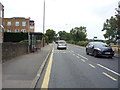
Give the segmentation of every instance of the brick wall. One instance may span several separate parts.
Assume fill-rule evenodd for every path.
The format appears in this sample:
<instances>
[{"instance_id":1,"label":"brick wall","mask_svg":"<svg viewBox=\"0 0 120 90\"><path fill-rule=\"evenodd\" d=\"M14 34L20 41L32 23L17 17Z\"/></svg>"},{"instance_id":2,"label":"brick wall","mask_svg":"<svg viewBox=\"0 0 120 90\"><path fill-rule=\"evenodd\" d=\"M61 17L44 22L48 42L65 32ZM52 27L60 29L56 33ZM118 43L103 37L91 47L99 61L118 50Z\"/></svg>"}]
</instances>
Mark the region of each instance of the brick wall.
<instances>
[{"instance_id":1,"label":"brick wall","mask_svg":"<svg viewBox=\"0 0 120 90\"><path fill-rule=\"evenodd\" d=\"M2 53L1 54L2 62L4 63L6 61L16 57L19 56L23 55L28 53L28 43L16 43L8 42L4 42L3 45L2 43L0 48ZM39 50L42 46L43 48L43 43L37 43L36 46ZM44 45L46 46L48 44L45 43Z\"/></svg>"},{"instance_id":2,"label":"brick wall","mask_svg":"<svg viewBox=\"0 0 120 90\"><path fill-rule=\"evenodd\" d=\"M18 56L22 55L27 54L28 50L28 44L26 43L10 43L6 42L8 43L3 43L2 50L2 62L4 62Z\"/></svg>"}]
</instances>

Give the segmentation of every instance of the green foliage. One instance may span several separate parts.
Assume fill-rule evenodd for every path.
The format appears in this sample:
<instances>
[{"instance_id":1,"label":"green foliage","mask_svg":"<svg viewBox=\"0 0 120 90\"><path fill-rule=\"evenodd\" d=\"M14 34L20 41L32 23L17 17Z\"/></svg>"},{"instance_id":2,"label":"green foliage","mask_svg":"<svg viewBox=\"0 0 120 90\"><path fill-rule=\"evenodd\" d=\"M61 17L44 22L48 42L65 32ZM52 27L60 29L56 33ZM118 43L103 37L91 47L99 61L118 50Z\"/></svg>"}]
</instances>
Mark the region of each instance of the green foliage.
<instances>
[{"instance_id":1,"label":"green foliage","mask_svg":"<svg viewBox=\"0 0 120 90\"><path fill-rule=\"evenodd\" d=\"M104 23L102 31L105 31L104 37L106 38L104 39L108 39L110 43L111 42L117 40L117 34L118 36L117 29L117 23L116 18L112 17L110 19L106 19L106 22Z\"/></svg>"},{"instance_id":2,"label":"green foliage","mask_svg":"<svg viewBox=\"0 0 120 90\"><path fill-rule=\"evenodd\" d=\"M67 41L67 43L76 44L76 42L72 40L68 40L70 41Z\"/></svg>"},{"instance_id":3,"label":"green foliage","mask_svg":"<svg viewBox=\"0 0 120 90\"><path fill-rule=\"evenodd\" d=\"M24 40L20 41L20 43L27 43L29 41L27 40Z\"/></svg>"},{"instance_id":4,"label":"green foliage","mask_svg":"<svg viewBox=\"0 0 120 90\"><path fill-rule=\"evenodd\" d=\"M37 42L41 42L43 40L37 40Z\"/></svg>"},{"instance_id":5,"label":"green foliage","mask_svg":"<svg viewBox=\"0 0 120 90\"><path fill-rule=\"evenodd\" d=\"M77 42L79 41L83 41L86 40L87 35L86 31L86 27L82 26L78 27L76 27L71 30L70 31L70 32L72 39L73 40Z\"/></svg>"},{"instance_id":6,"label":"green foliage","mask_svg":"<svg viewBox=\"0 0 120 90\"><path fill-rule=\"evenodd\" d=\"M77 41L77 45L81 46L85 46L90 42L88 41L79 41L78 43Z\"/></svg>"},{"instance_id":7,"label":"green foliage","mask_svg":"<svg viewBox=\"0 0 120 90\"><path fill-rule=\"evenodd\" d=\"M27 40L28 38L28 33L18 32L4 32L4 42L19 42L23 40Z\"/></svg>"},{"instance_id":8,"label":"green foliage","mask_svg":"<svg viewBox=\"0 0 120 90\"><path fill-rule=\"evenodd\" d=\"M60 31L58 32L59 36L60 41L61 40L65 40L66 41L70 40L70 33L68 33L65 31Z\"/></svg>"},{"instance_id":9,"label":"green foliage","mask_svg":"<svg viewBox=\"0 0 120 90\"><path fill-rule=\"evenodd\" d=\"M47 31L46 29L46 34L44 35L48 36L48 41L51 43L55 38L56 32L52 29L48 29Z\"/></svg>"}]
</instances>

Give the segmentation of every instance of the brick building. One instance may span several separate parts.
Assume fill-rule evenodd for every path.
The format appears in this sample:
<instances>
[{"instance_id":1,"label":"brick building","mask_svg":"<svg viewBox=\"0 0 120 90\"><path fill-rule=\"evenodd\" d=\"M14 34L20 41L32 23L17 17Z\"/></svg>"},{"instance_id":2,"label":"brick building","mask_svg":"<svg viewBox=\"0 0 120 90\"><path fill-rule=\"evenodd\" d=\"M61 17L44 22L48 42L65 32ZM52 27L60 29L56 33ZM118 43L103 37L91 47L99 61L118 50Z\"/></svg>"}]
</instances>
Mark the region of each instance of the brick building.
<instances>
[{"instance_id":1,"label":"brick building","mask_svg":"<svg viewBox=\"0 0 120 90\"><path fill-rule=\"evenodd\" d=\"M11 18L4 18L3 20L3 24L5 31L3 32L29 32L27 31L31 32L34 32L35 26L34 25L34 21L29 19L30 18L18 17L15 17Z\"/></svg>"},{"instance_id":2,"label":"brick building","mask_svg":"<svg viewBox=\"0 0 120 90\"><path fill-rule=\"evenodd\" d=\"M4 7L0 2L0 43L2 43L3 39L3 31L2 20L4 17Z\"/></svg>"}]
</instances>

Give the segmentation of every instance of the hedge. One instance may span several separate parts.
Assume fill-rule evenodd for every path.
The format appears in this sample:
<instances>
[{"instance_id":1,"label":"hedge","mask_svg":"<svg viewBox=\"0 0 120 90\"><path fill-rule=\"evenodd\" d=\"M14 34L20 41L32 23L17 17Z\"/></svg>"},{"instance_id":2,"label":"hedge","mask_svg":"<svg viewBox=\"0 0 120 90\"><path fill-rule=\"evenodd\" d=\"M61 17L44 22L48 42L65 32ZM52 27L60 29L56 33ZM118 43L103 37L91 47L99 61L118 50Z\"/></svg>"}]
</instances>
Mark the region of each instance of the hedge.
<instances>
[{"instance_id":1,"label":"hedge","mask_svg":"<svg viewBox=\"0 0 120 90\"><path fill-rule=\"evenodd\" d=\"M28 33L18 32L4 32L4 42L19 42L23 40L28 40Z\"/></svg>"}]
</instances>

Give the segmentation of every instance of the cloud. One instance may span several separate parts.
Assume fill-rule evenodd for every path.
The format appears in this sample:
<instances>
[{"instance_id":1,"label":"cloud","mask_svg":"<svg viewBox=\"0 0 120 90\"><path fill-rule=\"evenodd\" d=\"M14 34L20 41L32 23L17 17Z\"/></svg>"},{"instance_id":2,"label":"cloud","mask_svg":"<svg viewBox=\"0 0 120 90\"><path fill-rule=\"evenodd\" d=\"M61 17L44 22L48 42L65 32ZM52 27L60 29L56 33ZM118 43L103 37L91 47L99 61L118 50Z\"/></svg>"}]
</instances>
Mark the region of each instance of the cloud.
<instances>
[{"instance_id":1,"label":"cloud","mask_svg":"<svg viewBox=\"0 0 120 90\"><path fill-rule=\"evenodd\" d=\"M105 19L110 18L110 16L113 16L115 12L115 7L116 9L119 0L81 0L46 0L46 22L45 20L46 26L45 24L46 29L50 29L48 28L54 29L58 32L60 30L65 30L69 32L71 28L73 28L77 26L86 26L87 28L88 37L91 38L95 35L98 36L100 37L98 38L103 38L103 32L101 32ZM24 17L31 17L31 19L35 20L36 25L35 30L36 28L36 31L42 32L43 20L43 1L45 0L1 0L1 1L5 7L5 17L13 17L17 16Z\"/></svg>"}]
</instances>

